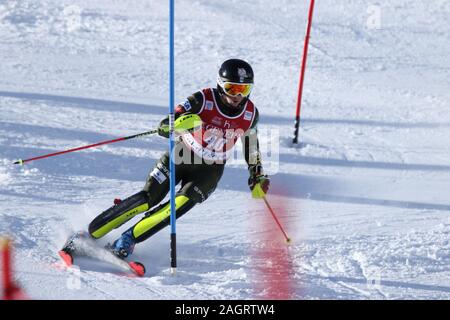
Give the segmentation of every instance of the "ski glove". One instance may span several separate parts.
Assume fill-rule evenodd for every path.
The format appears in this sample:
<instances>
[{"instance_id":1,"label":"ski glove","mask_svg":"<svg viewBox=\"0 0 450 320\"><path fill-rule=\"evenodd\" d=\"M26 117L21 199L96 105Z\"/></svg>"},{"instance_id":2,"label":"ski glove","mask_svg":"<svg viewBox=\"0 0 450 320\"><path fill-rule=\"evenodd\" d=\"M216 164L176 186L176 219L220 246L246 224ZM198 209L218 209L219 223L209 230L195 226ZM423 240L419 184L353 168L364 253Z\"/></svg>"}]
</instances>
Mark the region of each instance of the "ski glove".
<instances>
[{"instance_id":1,"label":"ski glove","mask_svg":"<svg viewBox=\"0 0 450 320\"><path fill-rule=\"evenodd\" d=\"M163 136L161 137L169 138L169 119L170 118L166 117L160 123L158 127L158 135Z\"/></svg>"},{"instance_id":2,"label":"ski glove","mask_svg":"<svg viewBox=\"0 0 450 320\"><path fill-rule=\"evenodd\" d=\"M196 114L185 113L181 115L176 119L174 123L175 131L180 132L186 131L193 132L202 128L202 121L200 117ZM168 138L170 133L169 126L169 118L167 117L160 122L158 129L158 135Z\"/></svg>"},{"instance_id":3,"label":"ski glove","mask_svg":"<svg viewBox=\"0 0 450 320\"><path fill-rule=\"evenodd\" d=\"M248 180L248 184L252 193L252 197L256 199L260 199L264 198L269 189L270 181L269 177L263 174L262 167L259 163L258 165L249 166L249 170L250 176Z\"/></svg>"}]
</instances>

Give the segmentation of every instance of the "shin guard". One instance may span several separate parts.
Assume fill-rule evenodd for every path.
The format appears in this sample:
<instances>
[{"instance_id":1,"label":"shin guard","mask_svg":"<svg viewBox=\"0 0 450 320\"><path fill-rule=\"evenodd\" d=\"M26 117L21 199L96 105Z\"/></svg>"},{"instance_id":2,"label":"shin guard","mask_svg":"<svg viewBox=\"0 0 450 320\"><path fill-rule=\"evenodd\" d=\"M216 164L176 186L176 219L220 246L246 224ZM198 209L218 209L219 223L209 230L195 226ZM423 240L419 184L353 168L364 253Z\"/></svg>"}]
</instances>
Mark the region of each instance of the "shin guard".
<instances>
[{"instance_id":1,"label":"shin guard","mask_svg":"<svg viewBox=\"0 0 450 320\"><path fill-rule=\"evenodd\" d=\"M170 203L166 202L148 215L131 228L133 232L133 236L137 242L141 242L145 240L163 228L170 224ZM192 208L196 204L185 195L177 195L175 199L176 215L177 219Z\"/></svg>"},{"instance_id":2,"label":"shin guard","mask_svg":"<svg viewBox=\"0 0 450 320\"><path fill-rule=\"evenodd\" d=\"M101 238L112 230L120 226L138 214L145 212L149 210L149 200L147 192L142 191L134 195L109 208L94 219L89 225L89 233L94 238Z\"/></svg>"}]
</instances>

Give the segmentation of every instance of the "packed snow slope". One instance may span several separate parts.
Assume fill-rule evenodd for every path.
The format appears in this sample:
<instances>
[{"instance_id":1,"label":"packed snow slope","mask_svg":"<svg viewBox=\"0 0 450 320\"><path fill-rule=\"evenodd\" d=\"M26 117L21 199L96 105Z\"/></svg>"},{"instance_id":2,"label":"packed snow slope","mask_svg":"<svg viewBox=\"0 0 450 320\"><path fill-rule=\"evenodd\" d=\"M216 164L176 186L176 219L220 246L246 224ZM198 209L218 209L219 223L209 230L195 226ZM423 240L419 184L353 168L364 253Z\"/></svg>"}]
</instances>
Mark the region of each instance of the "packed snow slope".
<instances>
[{"instance_id":1,"label":"packed snow slope","mask_svg":"<svg viewBox=\"0 0 450 320\"><path fill-rule=\"evenodd\" d=\"M201 88L215 85L217 68L226 58L239 57L251 62L256 75L252 98L260 111L260 136L264 167L273 180L268 199L294 242L288 248L263 202L253 200L247 186L248 173L242 160L229 163L215 194L178 221L178 276L169 275L169 232L168 228L136 247L134 258L147 264L147 273L145 278L125 278L106 266L85 262L80 269L64 270L56 253L72 230L82 229L117 197L126 197L140 190L155 161L167 148L167 140L154 136L33 162L24 166L13 165L12 161L146 131L155 127L168 111L168 1L126 0L0 0L0 233L14 238L16 278L32 299L450 299L450 112L450 0L397 0L371 5L361 0L316 2L306 77L299 146L291 146L299 69L309 1L176 0L176 96L177 102ZM102 244L115 239L129 224L102 239Z\"/></svg>"}]
</instances>

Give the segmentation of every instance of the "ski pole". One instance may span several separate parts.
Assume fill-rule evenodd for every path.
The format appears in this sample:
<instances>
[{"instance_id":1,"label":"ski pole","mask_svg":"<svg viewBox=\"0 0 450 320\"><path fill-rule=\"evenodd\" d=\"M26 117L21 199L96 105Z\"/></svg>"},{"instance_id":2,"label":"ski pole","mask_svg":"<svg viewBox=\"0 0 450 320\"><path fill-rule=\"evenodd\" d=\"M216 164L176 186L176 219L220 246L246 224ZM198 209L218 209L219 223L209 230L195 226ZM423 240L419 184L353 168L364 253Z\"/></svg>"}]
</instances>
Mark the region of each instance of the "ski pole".
<instances>
[{"instance_id":1,"label":"ski pole","mask_svg":"<svg viewBox=\"0 0 450 320\"><path fill-rule=\"evenodd\" d=\"M281 224L276 216L275 212L274 211L268 202L265 196L264 195L263 199L265 203L273 217L283 234L288 245L289 244L291 243L291 239L290 238L284 230Z\"/></svg>"},{"instance_id":2,"label":"ski pole","mask_svg":"<svg viewBox=\"0 0 450 320\"><path fill-rule=\"evenodd\" d=\"M159 130L156 129L149 131L129 136L106 141L100 142L93 144L75 148L53 153L48 154L32 158L26 159L24 160L20 159L14 162L14 164L18 164L22 165L28 162L29 162L46 158L64 154L72 152L90 148L100 146L100 145L111 144L117 142L131 139L136 138L147 135L153 134L159 132L157 131Z\"/></svg>"}]
</instances>

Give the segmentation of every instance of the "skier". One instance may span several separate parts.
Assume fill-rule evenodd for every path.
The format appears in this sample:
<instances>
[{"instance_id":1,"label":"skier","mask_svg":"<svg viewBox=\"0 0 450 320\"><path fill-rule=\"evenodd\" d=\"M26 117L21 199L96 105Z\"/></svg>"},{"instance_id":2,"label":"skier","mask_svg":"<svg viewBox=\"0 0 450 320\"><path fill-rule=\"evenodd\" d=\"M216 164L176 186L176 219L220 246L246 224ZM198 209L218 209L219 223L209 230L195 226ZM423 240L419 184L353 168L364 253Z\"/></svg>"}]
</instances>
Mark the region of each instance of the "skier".
<instances>
[{"instance_id":1,"label":"skier","mask_svg":"<svg viewBox=\"0 0 450 320\"><path fill-rule=\"evenodd\" d=\"M254 82L253 70L247 62L239 59L230 59L223 62L218 72L217 87L204 89L189 96L183 104L179 104L175 110L175 123L183 123L189 130L180 134L176 142L175 163L176 184L182 183L175 197L176 217L178 219L197 204L206 200L215 189L222 176L225 164L238 138L242 138L245 158L248 165L249 175L248 183L254 198L262 198L268 191L270 180L263 172L257 136L258 111L249 98ZM119 258L124 259L132 254L135 244L144 241L170 223L170 201L157 206L169 192L169 152L165 152L148 176L143 190L121 201L115 199L115 204L95 218L89 225L89 235L95 239L101 238L112 230L120 226L138 214L146 212L142 220L124 232L109 248ZM160 122L157 134L169 138L169 118L167 117ZM70 253L70 242L62 249Z\"/></svg>"}]
</instances>

